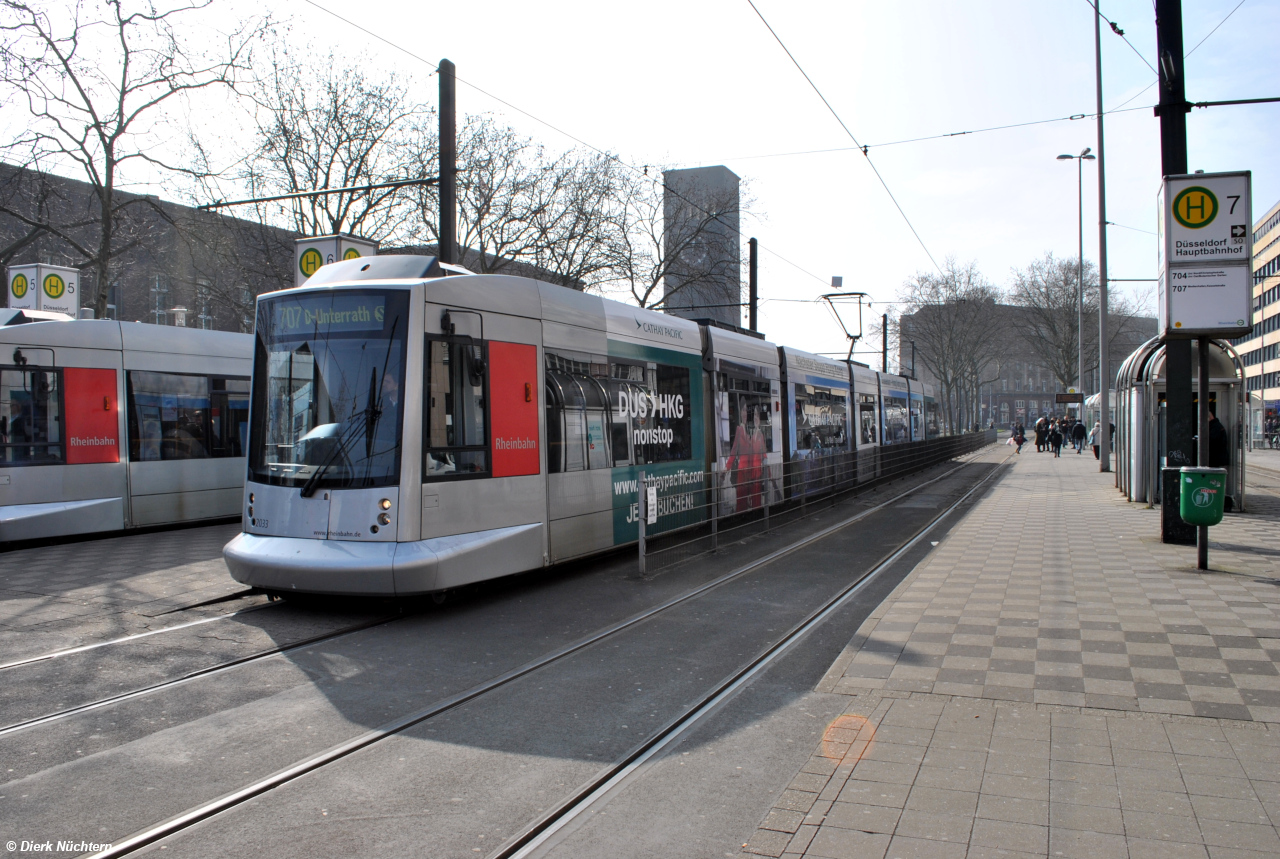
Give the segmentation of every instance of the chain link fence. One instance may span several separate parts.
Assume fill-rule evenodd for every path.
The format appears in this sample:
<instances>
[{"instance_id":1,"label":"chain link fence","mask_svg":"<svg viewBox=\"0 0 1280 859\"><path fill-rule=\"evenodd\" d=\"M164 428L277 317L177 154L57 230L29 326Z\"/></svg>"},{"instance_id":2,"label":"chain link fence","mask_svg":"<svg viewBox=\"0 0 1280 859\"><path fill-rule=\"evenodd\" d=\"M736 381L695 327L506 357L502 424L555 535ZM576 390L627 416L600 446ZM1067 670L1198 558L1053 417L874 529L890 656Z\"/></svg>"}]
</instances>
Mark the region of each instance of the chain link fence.
<instances>
[{"instance_id":1,"label":"chain link fence","mask_svg":"<svg viewBox=\"0 0 1280 859\"><path fill-rule=\"evenodd\" d=\"M639 546L640 573L647 574L704 553L716 551L722 543L736 541L791 523L817 510L830 508L850 496L996 443L995 429L934 439L796 459L788 463L737 464L729 470L716 466L700 477L700 486L681 485L674 494L668 478L640 475ZM657 522L661 533L654 533Z\"/></svg>"}]
</instances>

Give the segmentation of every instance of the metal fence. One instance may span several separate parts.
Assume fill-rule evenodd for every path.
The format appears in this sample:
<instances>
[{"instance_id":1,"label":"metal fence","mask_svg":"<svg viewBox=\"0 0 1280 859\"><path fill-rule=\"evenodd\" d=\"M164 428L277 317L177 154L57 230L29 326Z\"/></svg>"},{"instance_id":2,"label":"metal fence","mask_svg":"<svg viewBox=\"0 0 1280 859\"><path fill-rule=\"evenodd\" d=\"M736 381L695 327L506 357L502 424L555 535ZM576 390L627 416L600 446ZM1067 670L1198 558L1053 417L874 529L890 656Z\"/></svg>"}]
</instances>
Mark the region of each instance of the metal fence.
<instances>
[{"instance_id":1,"label":"metal fence","mask_svg":"<svg viewBox=\"0 0 1280 859\"><path fill-rule=\"evenodd\" d=\"M787 463L759 464L732 462L730 470L715 466L691 487L686 480L674 488L667 477L640 475L639 540L639 566L642 575L704 553L717 551L720 545L770 530L832 506L849 496L995 443L995 429L927 440L800 458Z\"/></svg>"}]
</instances>

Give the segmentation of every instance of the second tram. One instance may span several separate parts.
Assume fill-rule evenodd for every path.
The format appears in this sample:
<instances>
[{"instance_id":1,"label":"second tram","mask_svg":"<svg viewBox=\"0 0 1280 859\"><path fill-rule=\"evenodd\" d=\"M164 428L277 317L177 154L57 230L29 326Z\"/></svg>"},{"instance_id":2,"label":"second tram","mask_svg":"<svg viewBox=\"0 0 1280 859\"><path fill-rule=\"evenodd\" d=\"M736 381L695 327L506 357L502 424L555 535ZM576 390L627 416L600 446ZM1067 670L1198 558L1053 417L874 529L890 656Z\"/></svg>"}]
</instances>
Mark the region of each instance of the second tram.
<instances>
[{"instance_id":1,"label":"second tram","mask_svg":"<svg viewBox=\"0 0 1280 859\"><path fill-rule=\"evenodd\" d=\"M78 320L30 311L0 309L0 543L236 516L244 489L252 341L250 335L105 320Z\"/></svg>"}]
</instances>

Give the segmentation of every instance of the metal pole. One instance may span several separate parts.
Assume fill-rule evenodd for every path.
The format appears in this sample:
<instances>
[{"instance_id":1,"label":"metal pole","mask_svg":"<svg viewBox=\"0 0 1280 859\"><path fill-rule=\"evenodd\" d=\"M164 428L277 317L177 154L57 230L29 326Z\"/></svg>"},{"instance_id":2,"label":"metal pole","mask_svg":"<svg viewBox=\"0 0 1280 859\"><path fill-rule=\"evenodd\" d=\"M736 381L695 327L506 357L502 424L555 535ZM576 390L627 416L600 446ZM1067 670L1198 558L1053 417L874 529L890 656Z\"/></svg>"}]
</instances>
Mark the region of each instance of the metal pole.
<instances>
[{"instance_id":1,"label":"metal pole","mask_svg":"<svg viewBox=\"0 0 1280 859\"><path fill-rule=\"evenodd\" d=\"M769 504L769 496L768 487L771 476L771 466L766 462L763 467L766 476L762 489L763 495L764 523L764 529L767 533L769 529L769 515L770 511Z\"/></svg>"},{"instance_id":2,"label":"metal pole","mask_svg":"<svg viewBox=\"0 0 1280 859\"><path fill-rule=\"evenodd\" d=\"M1155 113L1160 118L1162 170L1163 175L1185 174L1188 170L1188 151L1186 133L1186 115L1191 111L1185 95L1184 60L1181 0L1155 0L1159 88L1159 102Z\"/></svg>"},{"instance_id":3,"label":"metal pole","mask_svg":"<svg viewBox=\"0 0 1280 859\"><path fill-rule=\"evenodd\" d=\"M887 313L882 315L882 371L887 374L888 370L887 355L888 357L888 336Z\"/></svg>"},{"instance_id":4,"label":"metal pole","mask_svg":"<svg viewBox=\"0 0 1280 859\"><path fill-rule=\"evenodd\" d=\"M758 291L757 268L757 253L758 247L757 238L749 238L749 330L758 332Z\"/></svg>"},{"instance_id":5,"label":"metal pole","mask_svg":"<svg viewBox=\"0 0 1280 859\"><path fill-rule=\"evenodd\" d=\"M1084 158L1080 156L1077 160L1078 166L1078 302L1078 322L1077 329L1078 351L1078 364L1077 389L1083 397L1084 389L1083 309L1083 209L1082 186L1082 166Z\"/></svg>"},{"instance_id":6,"label":"metal pole","mask_svg":"<svg viewBox=\"0 0 1280 859\"><path fill-rule=\"evenodd\" d=\"M1095 0L1095 51L1096 73L1098 190L1099 224L1099 273L1100 283L1099 306L1099 356L1098 371L1100 406L1100 431L1099 454L1101 472L1110 472L1110 404L1109 393L1111 385L1109 362L1109 342L1107 334L1108 296L1108 274L1105 193L1105 179L1103 107L1100 24L1101 18L1099 7L1101 0Z\"/></svg>"},{"instance_id":7,"label":"metal pole","mask_svg":"<svg viewBox=\"0 0 1280 859\"><path fill-rule=\"evenodd\" d=\"M1184 58L1181 0L1155 0L1159 89L1159 102L1156 111L1160 121L1162 175L1182 175L1188 173L1188 157L1186 133L1186 115L1190 109L1185 97ZM1165 345L1166 389L1166 461L1169 466L1188 465L1193 454L1192 441L1196 422L1192 410L1191 345L1190 339L1169 339ZM1162 538L1166 543L1175 541L1174 531L1187 528L1175 514L1171 516L1162 515Z\"/></svg>"},{"instance_id":8,"label":"metal pole","mask_svg":"<svg viewBox=\"0 0 1280 859\"><path fill-rule=\"evenodd\" d=\"M647 492L645 482L645 473L643 470L639 472L637 484L638 488L637 504L639 572L642 577L645 573L646 547L646 524L647 512L645 508Z\"/></svg>"},{"instance_id":9,"label":"metal pole","mask_svg":"<svg viewBox=\"0 0 1280 859\"><path fill-rule=\"evenodd\" d=\"M455 64L444 58L438 66L440 107L439 112L439 239L438 260L444 263L457 263L456 195L456 135Z\"/></svg>"},{"instance_id":10,"label":"metal pole","mask_svg":"<svg viewBox=\"0 0 1280 859\"><path fill-rule=\"evenodd\" d=\"M713 552L718 552L718 529L719 507L719 483L717 471L719 465L713 464L710 471L711 489L709 496L711 500L711 540Z\"/></svg>"},{"instance_id":11,"label":"metal pole","mask_svg":"<svg viewBox=\"0 0 1280 859\"><path fill-rule=\"evenodd\" d=\"M1209 371L1210 337L1203 336L1198 339L1198 425L1197 463L1202 468L1210 465L1209 425L1210 421L1209 398ZM1197 568L1203 570L1208 570L1208 526L1201 525L1197 530Z\"/></svg>"}]
</instances>

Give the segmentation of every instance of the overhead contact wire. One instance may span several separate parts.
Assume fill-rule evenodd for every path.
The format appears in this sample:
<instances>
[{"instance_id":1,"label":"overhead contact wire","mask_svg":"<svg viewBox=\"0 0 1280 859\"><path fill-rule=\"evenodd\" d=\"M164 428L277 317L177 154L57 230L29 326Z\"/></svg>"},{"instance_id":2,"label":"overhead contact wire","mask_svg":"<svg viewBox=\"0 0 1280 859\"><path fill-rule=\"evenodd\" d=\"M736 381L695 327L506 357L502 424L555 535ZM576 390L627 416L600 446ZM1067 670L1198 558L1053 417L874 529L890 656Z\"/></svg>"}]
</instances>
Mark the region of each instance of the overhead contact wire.
<instances>
[{"instance_id":1,"label":"overhead contact wire","mask_svg":"<svg viewBox=\"0 0 1280 859\"><path fill-rule=\"evenodd\" d=\"M746 0L783 50L848 136L862 152L873 172L922 248L939 273L944 273L882 176L869 157L866 147L862 146L847 125L804 69L763 15L752 0Z\"/></svg>"},{"instance_id":2,"label":"overhead contact wire","mask_svg":"<svg viewBox=\"0 0 1280 859\"><path fill-rule=\"evenodd\" d=\"M458 76L455 71L454 77L456 81L580 145L635 173L648 177L647 171L622 159L615 154L602 149L554 124L535 115L473 83ZM431 67L438 74L439 66L378 34L312 0L302 0L310 5L425 64ZM763 247L764 252L825 285L825 281L817 275L767 247ZM664 189L685 203L706 214L712 214L696 203L664 185ZM735 230L740 237L744 235L740 230Z\"/></svg>"}]
</instances>

